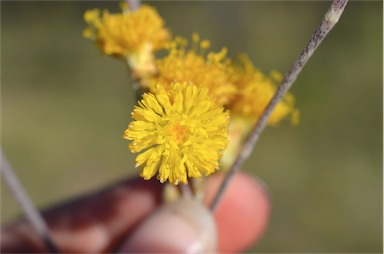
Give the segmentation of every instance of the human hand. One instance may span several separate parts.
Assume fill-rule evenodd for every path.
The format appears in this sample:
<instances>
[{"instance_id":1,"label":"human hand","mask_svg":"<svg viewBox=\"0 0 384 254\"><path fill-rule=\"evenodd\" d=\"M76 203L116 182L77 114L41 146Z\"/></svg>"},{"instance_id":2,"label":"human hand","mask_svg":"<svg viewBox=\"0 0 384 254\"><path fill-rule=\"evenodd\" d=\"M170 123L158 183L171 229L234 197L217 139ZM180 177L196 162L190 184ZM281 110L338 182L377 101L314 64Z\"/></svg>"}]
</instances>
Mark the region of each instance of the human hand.
<instances>
[{"instance_id":1,"label":"human hand","mask_svg":"<svg viewBox=\"0 0 384 254\"><path fill-rule=\"evenodd\" d=\"M169 252L186 253L216 252L238 252L250 247L258 241L265 229L269 217L270 207L268 196L259 182L244 173L238 173L231 183L213 216L204 206L192 201L181 201L177 203L161 205L161 192L162 185L156 180L146 181L139 179L128 180L97 193L92 194L58 206L43 213L51 232L53 240L62 253L78 252L89 253L112 252ZM1 252L46 252L44 246L29 224L24 221L20 220L8 225L2 229L1 246ZM222 174L216 174L207 178L204 188L205 197L204 203L209 204L213 197L223 176Z\"/></svg>"}]
</instances>

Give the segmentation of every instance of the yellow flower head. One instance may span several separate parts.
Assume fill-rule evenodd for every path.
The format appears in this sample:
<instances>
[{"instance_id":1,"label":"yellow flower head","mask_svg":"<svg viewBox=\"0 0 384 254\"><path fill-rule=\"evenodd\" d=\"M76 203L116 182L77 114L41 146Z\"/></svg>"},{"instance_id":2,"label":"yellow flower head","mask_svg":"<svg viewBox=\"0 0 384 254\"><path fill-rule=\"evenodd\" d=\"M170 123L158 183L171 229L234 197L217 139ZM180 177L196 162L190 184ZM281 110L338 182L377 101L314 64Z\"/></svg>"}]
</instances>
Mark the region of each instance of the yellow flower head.
<instances>
[{"instance_id":1,"label":"yellow flower head","mask_svg":"<svg viewBox=\"0 0 384 254\"><path fill-rule=\"evenodd\" d=\"M234 99L229 107L231 114L246 117L255 122L259 118L273 96L276 90L276 84L282 80L281 74L276 71L271 72L270 76L266 76L259 70L255 68L250 60L247 56L243 55L240 57L241 65L235 66L235 83L238 89L238 92ZM297 124L299 120L299 111L294 106L295 100L292 94L287 93L279 104L275 108L269 119L268 124L272 125L276 124L286 117L290 115L292 124Z\"/></svg>"},{"instance_id":2,"label":"yellow flower head","mask_svg":"<svg viewBox=\"0 0 384 254\"><path fill-rule=\"evenodd\" d=\"M187 43L185 39L177 38L172 43L169 54L164 58L157 61L158 74L149 81L150 90L153 91L156 87L157 83L162 83L168 90L172 82L191 82L197 86L204 86L208 88L209 94L214 100L222 105L228 104L235 92L235 87L231 80L232 67L228 58L226 58L226 49L224 48L219 52L211 52L206 54L205 51L210 45L209 41L205 40L200 41L198 35L194 33L192 49L186 49Z\"/></svg>"},{"instance_id":3,"label":"yellow flower head","mask_svg":"<svg viewBox=\"0 0 384 254\"><path fill-rule=\"evenodd\" d=\"M122 4L122 13L110 14L106 9L101 13L99 9L95 9L89 10L84 13L84 20L88 23L88 27L83 32L84 37L94 40L99 48L104 54L127 58L128 62L136 73L136 75L140 75L148 73L153 73L155 70L153 56L154 51L164 48L170 37L169 31L164 28L164 21L158 14L155 9L147 5L142 5L139 9L132 11L125 5Z\"/></svg>"},{"instance_id":4,"label":"yellow flower head","mask_svg":"<svg viewBox=\"0 0 384 254\"><path fill-rule=\"evenodd\" d=\"M191 84L175 82L169 85L169 89L165 89L162 85L158 84L155 94L149 93L144 94L142 99L134 109L132 116L135 119L124 132L124 138L132 141L129 145L129 149L134 153L144 151L136 157L136 164L142 168L141 175L146 181L159 172L157 178L162 182L169 180L172 184L187 183L187 177L198 178L212 173L219 168L219 160L222 152L226 147L228 142L227 129L229 115L223 108L208 98L208 90Z\"/></svg>"}]
</instances>

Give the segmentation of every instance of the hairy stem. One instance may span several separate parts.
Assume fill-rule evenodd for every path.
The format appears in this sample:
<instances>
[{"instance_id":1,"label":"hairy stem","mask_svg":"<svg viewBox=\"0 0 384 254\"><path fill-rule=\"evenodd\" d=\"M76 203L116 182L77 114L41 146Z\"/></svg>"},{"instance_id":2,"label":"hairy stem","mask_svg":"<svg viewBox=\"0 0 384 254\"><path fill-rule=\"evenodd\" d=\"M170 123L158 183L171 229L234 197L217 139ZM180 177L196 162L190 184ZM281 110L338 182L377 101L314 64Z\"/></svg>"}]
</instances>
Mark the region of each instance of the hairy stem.
<instances>
[{"instance_id":1,"label":"hairy stem","mask_svg":"<svg viewBox=\"0 0 384 254\"><path fill-rule=\"evenodd\" d=\"M181 193L182 197L187 200L192 199L193 195L194 196L192 192L190 184L180 184L179 186Z\"/></svg>"},{"instance_id":2,"label":"hairy stem","mask_svg":"<svg viewBox=\"0 0 384 254\"><path fill-rule=\"evenodd\" d=\"M219 203L229 183L237 171L239 171L245 161L250 155L262 132L266 126L267 122L275 107L281 100L285 94L290 88L306 64L309 59L327 35L332 29L338 21L341 16L348 1L349 0L334 0L325 15L317 30L313 34L307 45L301 53L285 76L282 82L278 87L274 95L257 122L246 139L237 157L220 186L210 206L210 210L214 211Z\"/></svg>"},{"instance_id":3,"label":"hairy stem","mask_svg":"<svg viewBox=\"0 0 384 254\"><path fill-rule=\"evenodd\" d=\"M16 200L19 204L25 216L42 240L46 246L47 250L51 253L59 253L50 236L49 231L47 225L39 212L33 204L31 200L28 196L14 172L12 168L6 159L4 155L2 150L0 148L1 173L4 179Z\"/></svg>"},{"instance_id":4,"label":"hairy stem","mask_svg":"<svg viewBox=\"0 0 384 254\"><path fill-rule=\"evenodd\" d=\"M130 9L133 11L139 8L141 4L140 0L126 0L126 1L129 5Z\"/></svg>"}]
</instances>

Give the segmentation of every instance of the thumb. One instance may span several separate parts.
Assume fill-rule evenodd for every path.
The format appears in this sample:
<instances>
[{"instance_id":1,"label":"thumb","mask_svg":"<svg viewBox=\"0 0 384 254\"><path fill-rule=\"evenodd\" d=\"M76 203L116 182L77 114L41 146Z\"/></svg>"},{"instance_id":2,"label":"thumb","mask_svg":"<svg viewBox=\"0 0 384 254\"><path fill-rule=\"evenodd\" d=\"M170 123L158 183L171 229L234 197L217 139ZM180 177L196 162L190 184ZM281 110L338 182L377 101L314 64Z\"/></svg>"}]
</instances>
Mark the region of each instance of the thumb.
<instances>
[{"instance_id":1,"label":"thumb","mask_svg":"<svg viewBox=\"0 0 384 254\"><path fill-rule=\"evenodd\" d=\"M195 200L187 200L183 199L172 203L166 203L154 213L137 228L122 246L119 252L128 252L151 253L155 252L170 253L200 253L215 252L217 243L216 226L211 212L199 202Z\"/></svg>"}]
</instances>

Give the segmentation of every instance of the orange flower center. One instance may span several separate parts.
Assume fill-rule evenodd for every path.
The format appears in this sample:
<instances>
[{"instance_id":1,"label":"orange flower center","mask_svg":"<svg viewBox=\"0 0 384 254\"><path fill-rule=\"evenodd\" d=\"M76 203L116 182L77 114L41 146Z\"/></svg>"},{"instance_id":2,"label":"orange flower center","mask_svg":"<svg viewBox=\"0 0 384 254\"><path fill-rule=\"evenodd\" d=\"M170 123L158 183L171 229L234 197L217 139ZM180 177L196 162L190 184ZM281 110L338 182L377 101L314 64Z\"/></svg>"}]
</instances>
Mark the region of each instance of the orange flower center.
<instances>
[{"instance_id":1,"label":"orange flower center","mask_svg":"<svg viewBox=\"0 0 384 254\"><path fill-rule=\"evenodd\" d=\"M184 143L186 135L188 130L185 126L186 125L182 125L179 123L174 123L170 128L170 132L172 136L172 138L177 145Z\"/></svg>"}]
</instances>

